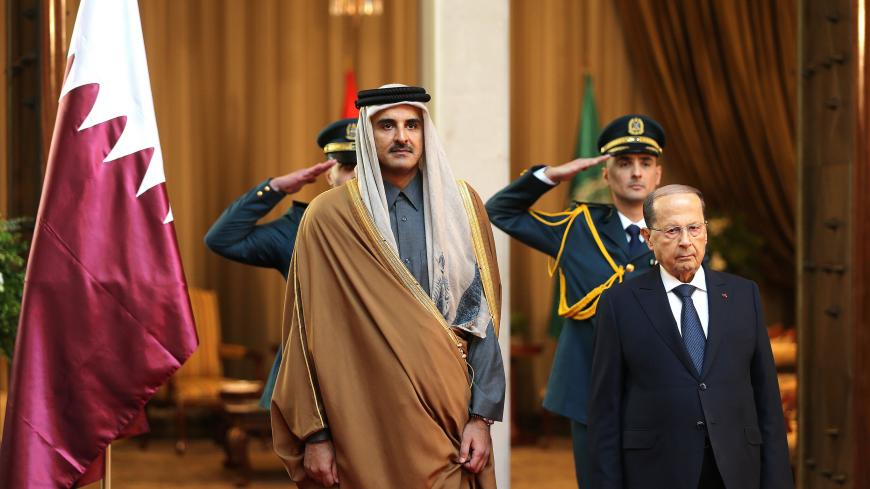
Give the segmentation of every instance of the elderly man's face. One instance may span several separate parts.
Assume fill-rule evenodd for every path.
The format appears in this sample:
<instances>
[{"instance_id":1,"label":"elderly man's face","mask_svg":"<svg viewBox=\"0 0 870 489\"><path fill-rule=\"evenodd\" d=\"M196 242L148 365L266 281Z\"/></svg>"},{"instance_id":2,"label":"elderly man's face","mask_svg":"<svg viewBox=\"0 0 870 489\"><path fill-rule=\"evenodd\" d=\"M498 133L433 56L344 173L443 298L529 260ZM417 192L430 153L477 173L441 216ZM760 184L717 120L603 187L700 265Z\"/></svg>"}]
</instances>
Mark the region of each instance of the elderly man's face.
<instances>
[{"instance_id":1,"label":"elderly man's face","mask_svg":"<svg viewBox=\"0 0 870 489\"><path fill-rule=\"evenodd\" d=\"M631 204L642 204L647 195L657 188L661 178L661 167L658 163L658 158L647 154L624 154L614 157L606 166L603 175L609 186L615 200Z\"/></svg>"},{"instance_id":2,"label":"elderly man's face","mask_svg":"<svg viewBox=\"0 0 870 489\"><path fill-rule=\"evenodd\" d=\"M421 109L410 105L398 105L379 112L372 117L373 134L378 158L384 179L388 181L402 181L415 174L418 165L423 154L423 122Z\"/></svg>"},{"instance_id":3,"label":"elderly man's face","mask_svg":"<svg viewBox=\"0 0 870 489\"><path fill-rule=\"evenodd\" d=\"M651 229L644 230L644 236L659 262L670 274L684 282L689 282L701 265L704 258L707 236L702 204L698 196L690 193L660 196L654 203L655 223L646 223ZM693 227L698 236L692 236L690 231Z\"/></svg>"}]
</instances>

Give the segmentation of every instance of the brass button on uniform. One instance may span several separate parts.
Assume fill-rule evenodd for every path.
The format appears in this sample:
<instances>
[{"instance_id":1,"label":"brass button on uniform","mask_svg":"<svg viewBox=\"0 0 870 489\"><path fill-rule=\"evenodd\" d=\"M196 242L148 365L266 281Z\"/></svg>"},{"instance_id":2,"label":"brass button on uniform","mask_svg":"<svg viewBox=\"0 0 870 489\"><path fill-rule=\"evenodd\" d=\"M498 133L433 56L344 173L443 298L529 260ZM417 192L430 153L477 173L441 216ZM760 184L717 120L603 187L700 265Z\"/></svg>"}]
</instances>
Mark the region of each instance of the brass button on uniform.
<instances>
[{"instance_id":1,"label":"brass button on uniform","mask_svg":"<svg viewBox=\"0 0 870 489\"><path fill-rule=\"evenodd\" d=\"M258 191L257 194L258 197L262 197L263 196L263 192L262 191Z\"/></svg>"},{"instance_id":2,"label":"brass button on uniform","mask_svg":"<svg viewBox=\"0 0 870 489\"><path fill-rule=\"evenodd\" d=\"M633 264L629 263L630 264L627 264L625 268L627 272L631 273L632 272L635 270L635 266Z\"/></svg>"},{"instance_id":3,"label":"brass button on uniform","mask_svg":"<svg viewBox=\"0 0 870 489\"><path fill-rule=\"evenodd\" d=\"M264 187L264 191L269 192L271 189L268 185Z\"/></svg>"}]
</instances>

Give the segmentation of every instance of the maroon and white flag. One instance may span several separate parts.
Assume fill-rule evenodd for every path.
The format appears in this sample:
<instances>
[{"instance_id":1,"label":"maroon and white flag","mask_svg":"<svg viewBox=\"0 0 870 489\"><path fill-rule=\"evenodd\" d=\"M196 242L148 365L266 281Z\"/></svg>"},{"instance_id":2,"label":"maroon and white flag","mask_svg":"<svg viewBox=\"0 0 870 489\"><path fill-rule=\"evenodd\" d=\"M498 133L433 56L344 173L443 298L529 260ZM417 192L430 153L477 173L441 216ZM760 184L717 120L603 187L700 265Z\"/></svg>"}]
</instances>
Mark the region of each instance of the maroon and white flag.
<instances>
[{"instance_id":1,"label":"maroon and white flag","mask_svg":"<svg viewBox=\"0 0 870 489\"><path fill-rule=\"evenodd\" d=\"M137 2L133 0L82 0L72 37L66 76L61 95L28 267L0 458L0 488L69 488L86 482L81 478L90 468L93 473L108 443L133 429L147 401L196 349L197 339L169 205Z\"/></svg>"}]
</instances>

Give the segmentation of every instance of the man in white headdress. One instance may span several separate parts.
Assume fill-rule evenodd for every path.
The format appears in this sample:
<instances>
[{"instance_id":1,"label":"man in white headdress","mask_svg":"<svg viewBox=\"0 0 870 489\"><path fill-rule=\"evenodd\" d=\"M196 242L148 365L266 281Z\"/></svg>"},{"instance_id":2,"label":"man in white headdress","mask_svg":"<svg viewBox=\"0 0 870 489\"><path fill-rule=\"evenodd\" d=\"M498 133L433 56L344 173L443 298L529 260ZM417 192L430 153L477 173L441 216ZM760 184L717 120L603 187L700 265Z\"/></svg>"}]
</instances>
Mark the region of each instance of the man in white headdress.
<instances>
[{"instance_id":1,"label":"man in white headdress","mask_svg":"<svg viewBox=\"0 0 870 489\"><path fill-rule=\"evenodd\" d=\"M430 98L423 88L391 85L358 93L357 179L320 195L309 205L299 229L289 277L284 321L288 335L272 402L272 419L275 448L299 488L340 486L344 488L495 488L489 426L502 417L505 387L504 370L497 340L501 290L491 229L482 201L467 184L455 180L425 104Z\"/></svg>"}]
</instances>

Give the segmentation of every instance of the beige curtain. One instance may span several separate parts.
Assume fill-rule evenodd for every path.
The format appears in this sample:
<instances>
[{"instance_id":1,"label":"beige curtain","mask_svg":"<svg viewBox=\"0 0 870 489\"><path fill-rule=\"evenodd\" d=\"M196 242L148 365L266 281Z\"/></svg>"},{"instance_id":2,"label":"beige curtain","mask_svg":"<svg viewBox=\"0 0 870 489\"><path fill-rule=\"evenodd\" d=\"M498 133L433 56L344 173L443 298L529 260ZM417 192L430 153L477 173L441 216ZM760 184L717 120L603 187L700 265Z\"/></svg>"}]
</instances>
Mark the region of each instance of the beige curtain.
<instances>
[{"instance_id":1,"label":"beige curtain","mask_svg":"<svg viewBox=\"0 0 870 489\"><path fill-rule=\"evenodd\" d=\"M583 90L583 73L591 73L601 125L627 112L647 112L649 106L642 95L628 56L628 51L613 3L608 0L546 0L537 2L512 0L511 7L511 172L514 179L524 169L535 164L557 164L573 159ZM552 297L552 280L547 277L546 256L512 240L511 247L511 310L528 318L531 340L548 343L547 329ZM534 360L532 386L521 385L518 409L538 408L538 397L549 372L551 356L549 352ZM564 209L568 187L563 185L545 195L537 204L537 208L550 211ZM666 153L664 179L672 181L680 179L673 172Z\"/></svg>"},{"instance_id":2,"label":"beige curtain","mask_svg":"<svg viewBox=\"0 0 870 489\"><path fill-rule=\"evenodd\" d=\"M731 214L743 215L752 231L764 239L764 251L759 264L764 280L780 289L794 289L795 211L797 190L795 125L796 99L796 2L767 0L686 0L663 2L652 0L618 0L626 43L632 47L631 53L644 93L670 133L674 134L668 151L670 163L686 175L686 182L702 189L710 206Z\"/></svg>"}]
</instances>

